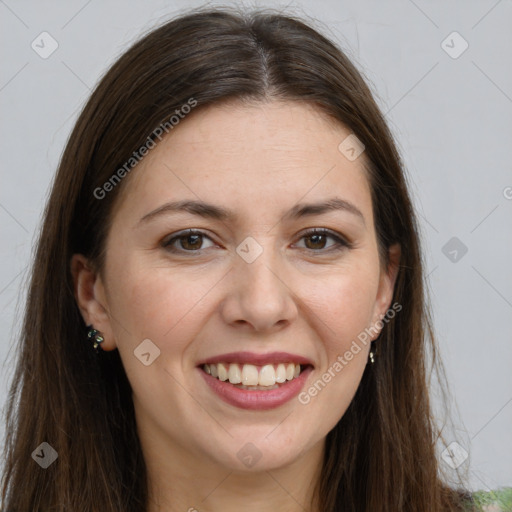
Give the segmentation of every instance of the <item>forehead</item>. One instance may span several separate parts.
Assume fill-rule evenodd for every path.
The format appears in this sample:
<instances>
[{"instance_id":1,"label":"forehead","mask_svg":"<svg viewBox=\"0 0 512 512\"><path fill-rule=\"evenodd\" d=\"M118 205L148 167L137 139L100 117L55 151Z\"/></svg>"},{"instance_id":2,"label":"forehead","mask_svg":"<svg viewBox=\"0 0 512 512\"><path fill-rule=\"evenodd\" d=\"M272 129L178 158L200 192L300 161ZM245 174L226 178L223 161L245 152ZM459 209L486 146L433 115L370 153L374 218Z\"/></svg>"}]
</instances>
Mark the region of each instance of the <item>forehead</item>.
<instances>
[{"instance_id":1,"label":"forehead","mask_svg":"<svg viewBox=\"0 0 512 512\"><path fill-rule=\"evenodd\" d=\"M369 186L365 169L365 154L352 161L338 147L351 133L350 129L330 117L312 104L294 101L273 101L262 103L242 103L238 101L200 108L183 119L136 167L123 185L121 206L130 203L130 211L143 210L171 200L186 198L224 204L248 213L265 207L270 216L270 206L291 206L299 201L312 201L334 196L349 200L367 213L371 213Z\"/></svg>"}]
</instances>

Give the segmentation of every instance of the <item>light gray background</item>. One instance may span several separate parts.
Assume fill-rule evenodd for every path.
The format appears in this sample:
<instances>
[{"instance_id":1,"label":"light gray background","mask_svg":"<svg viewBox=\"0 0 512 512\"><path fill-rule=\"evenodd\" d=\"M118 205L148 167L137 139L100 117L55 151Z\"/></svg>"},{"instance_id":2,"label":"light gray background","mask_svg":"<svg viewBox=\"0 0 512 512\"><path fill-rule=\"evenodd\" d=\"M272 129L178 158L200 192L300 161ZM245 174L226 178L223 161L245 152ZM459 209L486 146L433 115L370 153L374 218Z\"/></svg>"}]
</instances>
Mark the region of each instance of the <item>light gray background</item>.
<instances>
[{"instance_id":1,"label":"light gray background","mask_svg":"<svg viewBox=\"0 0 512 512\"><path fill-rule=\"evenodd\" d=\"M467 471L471 489L487 489L512 484L512 273L509 268L512 261L512 1L431 1L421 0L365 1L307 0L288 4L290 12L318 19L317 27L342 46L366 75L395 135L406 165L420 218L436 330L452 393L455 430L448 434L448 442L455 441L470 454L460 468ZM49 184L80 107L103 72L127 46L145 32L188 7L204 4L195 2L73 0L64 2L0 0L2 64L0 75L1 139L0 244L0 358L3 364L0 393L2 407L7 397L7 384L12 372L12 352L23 311L24 283ZM43 30L49 32L60 46L48 59L42 59L30 46ZM455 236L469 249L453 263L441 249ZM459 53L464 43L454 35L442 43L455 30L470 46L456 59L445 51ZM243 5L285 8L286 3L256 2Z\"/></svg>"}]
</instances>

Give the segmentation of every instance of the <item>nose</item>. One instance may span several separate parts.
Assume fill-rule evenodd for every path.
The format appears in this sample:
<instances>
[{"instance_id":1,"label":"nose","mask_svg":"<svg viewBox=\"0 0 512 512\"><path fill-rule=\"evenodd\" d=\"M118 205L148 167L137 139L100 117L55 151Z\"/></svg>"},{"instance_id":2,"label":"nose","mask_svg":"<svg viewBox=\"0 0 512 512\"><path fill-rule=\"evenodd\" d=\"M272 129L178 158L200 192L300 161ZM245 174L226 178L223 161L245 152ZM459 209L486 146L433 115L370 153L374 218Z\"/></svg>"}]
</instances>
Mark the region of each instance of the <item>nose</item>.
<instances>
[{"instance_id":1,"label":"nose","mask_svg":"<svg viewBox=\"0 0 512 512\"><path fill-rule=\"evenodd\" d=\"M283 328L291 323L297 316L296 299L290 284L286 279L283 265L270 249L265 248L255 261L249 263L240 257L235 258L234 267L230 273L226 296L222 304L222 316L228 324L259 332L272 332Z\"/></svg>"}]
</instances>

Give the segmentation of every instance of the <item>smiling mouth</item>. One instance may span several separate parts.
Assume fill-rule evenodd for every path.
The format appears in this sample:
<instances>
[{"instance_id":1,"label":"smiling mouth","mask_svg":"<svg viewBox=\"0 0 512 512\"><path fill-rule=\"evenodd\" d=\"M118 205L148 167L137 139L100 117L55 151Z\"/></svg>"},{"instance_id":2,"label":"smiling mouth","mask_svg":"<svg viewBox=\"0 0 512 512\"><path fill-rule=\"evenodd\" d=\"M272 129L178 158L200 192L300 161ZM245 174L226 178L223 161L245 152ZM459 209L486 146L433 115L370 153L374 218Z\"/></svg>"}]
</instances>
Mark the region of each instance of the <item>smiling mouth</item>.
<instances>
[{"instance_id":1,"label":"smiling mouth","mask_svg":"<svg viewBox=\"0 0 512 512\"><path fill-rule=\"evenodd\" d=\"M289 362L290 363L268 364L261 366L250 364L226 363L204 364L200 366L203 371L212 377L224 382L228 382L239 389L250 390L268 390L277 389L288 382L298 378L302 371L312 365L305 365Z\"/></svg>"}]
</instances>

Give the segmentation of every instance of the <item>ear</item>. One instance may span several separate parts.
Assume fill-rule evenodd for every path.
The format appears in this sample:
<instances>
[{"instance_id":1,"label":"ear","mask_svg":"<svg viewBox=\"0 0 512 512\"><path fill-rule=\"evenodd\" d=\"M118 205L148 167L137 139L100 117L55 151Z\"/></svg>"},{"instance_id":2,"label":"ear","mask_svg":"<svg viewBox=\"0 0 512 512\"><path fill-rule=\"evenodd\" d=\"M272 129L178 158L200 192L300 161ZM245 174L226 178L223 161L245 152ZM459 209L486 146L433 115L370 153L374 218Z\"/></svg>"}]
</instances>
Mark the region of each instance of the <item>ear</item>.
<instances>
[{"instance_id":1,"label":"ear","mask_svg":"<svg viewBox=\"0 0 512 512\"><path fill-rule=\"evenodd\" d=\"M373 327L386 313L390 307L393 296L395 284L398 273L400 262L401 252L401 248L399 244L393 244L388 250L388 258L389 262L386 268L381 270L377 295L374 310L372 322ZM380 328L372 338L372 340L376 339L380 333Z\"/></svg>"},{"instance_id":2,"label":"ear","mask_svg":"<svg viewBox=\"0 0 512 512\"><path fill-rule=\"evenodd\" d=\"M73 254L70 264L74 287L74 296L83 318L86 325L91 325L102 334L104 340L101 344L101 349L108 351L117 348L111 326L111 318L108 309L104 285L100 275L83 255L79 254Z\"/></svg>"}]
</instances>

